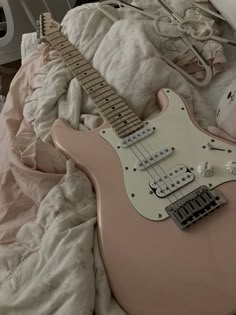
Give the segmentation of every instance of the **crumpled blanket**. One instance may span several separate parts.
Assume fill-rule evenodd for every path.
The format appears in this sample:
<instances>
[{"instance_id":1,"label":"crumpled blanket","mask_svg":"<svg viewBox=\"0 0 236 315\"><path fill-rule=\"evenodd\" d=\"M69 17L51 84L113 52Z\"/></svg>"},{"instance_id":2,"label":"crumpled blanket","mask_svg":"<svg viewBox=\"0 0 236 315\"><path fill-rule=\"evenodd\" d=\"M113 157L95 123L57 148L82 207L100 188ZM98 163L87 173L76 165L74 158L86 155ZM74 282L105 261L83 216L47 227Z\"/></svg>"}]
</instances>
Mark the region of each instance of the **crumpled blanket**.
<instances>
[{"instance_id":1,"label":"crumpled blanket","mask_svg":"<svg viewBox=\"0 0 236 315\"><path fill-rule=\"evenodd\" d=\"M205 73L201 64L193 53L180 37L183 35L183 33L178 30L176 21L170 17L166 11L157 0L150 0L144 3L143 1L136 0L131 1L133 5L146 10L157 17L158 22L152 24L155 31L165 36L159 36L158 43L160 53L180 67L186 72L199 80L204 79ZM211 15L205 12L197 10L199 9L193 6L191 1L187 0L165 0L169 7L181 17L190 21L184 25L186 29L190 30L190 28L195 31L195 35L204 36L209 33L209 30L205 23L207 22L212 29L215 35L221 35L221 29L217 20ZM192 37L191 42L198 50L202 56L212 68L213 76L226 69L226 59L222 45L214 40L210 39L203 41L194 40ZM142 19L149 19L144 14L131 11L126 7L118 10L110 6L103 7L108 11L114 21L116 20L129 18ZM210 9L214 10L213 6L209 3L205 3L205 6ZM179 37L173 38L173 36L179 36Z\"/></svg>"},{"instance_id":2,"label":"crumpled blanket","mask_svg":"<svg viewBox=\"0 0 236 315\"><path fill-rule=\"evenodd\" d=\"M25 99L32 93L31 84L35 71L43 64L47 49L42 47L29 59L17 74L13 80L11 86L4 108L0 116L0 145L1 149L0 164L0 243L7 243L15 240L15 235L19 228L26 222L35 218L40 203L52 187L58 183L65 172L65 157L58 152L55 148L36 137L32 127L23 117L23 110ZM47 158L45 156L46 152Z\"/></svg>"},{"instance_id":3,"label":"crumpled blanket","mask_svg":"<svg viewBox=\"0 0 236 315\"><path fill-rule=\"evenodd\" d=\"M0 96L0 112L1 112L5 102L5 96L1 95Z\"/></svg>"},{"instance_id":4,"label":"crumpled blanket","mask_svg":"<svg viewBox=\"0 0 236 315\"><path fill-rule=\"evenodd\" d=\"M75 8L67 14L62 23L62 30L69 39L95 67L101 74L117 91L130 106L143 120L158 109L156 105L156 91L163 87L170 87L185 97L188 102L193 108L197 119L205 128L210 122L214 124L213 111L204 105L204 101L196 89L184 79L182 75L170 67L161 59L158 45L160 37L154 31L152 23L148 20L126 19L118 21L114 24L93 5L89 5ZM27 121L33 123L36 134L45 142L51 143L50 128L53 122L59 117L68 121L72 127L77 129L85 127L91 129L97 127L97 120L91 122L87 115L98 115L98 111L92 101L82 89L77 79L72 77L70 70L65 68L61 59L56 52L52 51L49 58L51 62L42 67L39 74L35 76L33 84L37 87L32 95L26 101L24 109L24 116Z\"/></svg>"},{"instance_id":5,"label":"crumpled blanket","mask_svg":"<svg viewBox=\"0 0 236 315\"><path fill-rule=\"evenodd\" d=\"M24 118L22 114L24 101L32 92L32 77L45 62L48 49L42 45L23 65L12 82L4 109L0 116L0 145L6 149L1 151L0 162L0 273L0 315L7 315L49 315L54 314L87 315L95 313L100 314L125 315L112 296L110 290L99 251L96 228L96 201L92 185L86 176L76 168L73 162L68 160L53 146L44 142L36 136L32 127Z\"/></svg>"},{"instance_id":6,"label":"crumpled blanket","mask_svg":"<svg viewBox=\"0 0 236 315\"><path fill-rule=\"evenodd\" d=\"M55 314L86 315L95 313L99 315L125 315L111 294L99 251L96 229L96 202L92 186L89 180L71 161L66 159L53 145L50 134L50 129L56 118L66 119L74 129L92 129L101 123L98 112L90 98L84 93L77 81L65 67L57 53L49 50L47 45L43 44L25 62L13 81L0 120L0 143L7 149L1 152L0 161L0 245L0 315L47 315ZM199 92L192 86L177 72L168 66L160 57L158 49L158 37L152 33L151 24L144 20L131 20L119 21L114 24L92 5L88 5L69 11L63 22L62 30L73 44L87 57L106 79L122 96L139 116L144 119L159 110L156 98L156 91L163 87L168 87L183 95L193 109L197 119L203 127L213 123L213 111L207 107Z\"/></svg>"}]
</instances>

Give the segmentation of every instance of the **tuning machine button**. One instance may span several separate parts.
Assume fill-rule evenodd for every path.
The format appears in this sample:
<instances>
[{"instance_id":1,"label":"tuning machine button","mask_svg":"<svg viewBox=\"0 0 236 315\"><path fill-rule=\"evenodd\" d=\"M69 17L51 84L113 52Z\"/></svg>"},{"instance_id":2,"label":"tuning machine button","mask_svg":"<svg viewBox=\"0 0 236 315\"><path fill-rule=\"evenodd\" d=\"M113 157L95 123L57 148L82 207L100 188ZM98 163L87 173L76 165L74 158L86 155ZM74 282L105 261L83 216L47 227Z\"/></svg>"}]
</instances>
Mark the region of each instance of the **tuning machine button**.
<instances>
[{"instance_id":1,"label":"tuning machine button","mask_svg":"<svg viewBox=\"0 0 236 315\"><path fill-rule=\"evenodd\" d=\"M213 176L214 171L213 167L210 163L206 161L207 162L204 162L199 165L197 169L198 173L204 177L209 177Z\"/></svg>"},{"instance_id":2,"label":"tuning machine button","mask_svg":"<svg viewBox=\"0 0 236 315\"><path fill-rule=\"evenodd\" d=\"M228 173L235 175L236 175L236 160L230 160L230 161L226 163L225 167Z\"/></svg>"}]
</instances>

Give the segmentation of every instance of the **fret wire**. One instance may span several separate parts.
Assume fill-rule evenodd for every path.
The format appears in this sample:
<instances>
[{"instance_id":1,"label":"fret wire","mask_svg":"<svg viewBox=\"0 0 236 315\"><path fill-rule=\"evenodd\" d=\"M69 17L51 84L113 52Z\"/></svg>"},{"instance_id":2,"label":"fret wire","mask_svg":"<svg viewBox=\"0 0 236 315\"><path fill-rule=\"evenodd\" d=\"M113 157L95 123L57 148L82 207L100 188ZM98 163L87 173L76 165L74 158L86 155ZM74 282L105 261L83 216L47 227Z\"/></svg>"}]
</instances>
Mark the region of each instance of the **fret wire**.
<instances>
[{"instance_id":1,"label":"fret wire","mask_svg":"<svg viewBox=\"0 0 236 315\"><path fill-rule=\"evenodd\" d=\"M114 128L117 133L119 137L124 138L122 137L126 137L131 134L135 131L134 129L130 130L131 129L127 129L121 132L119 132Z\"/></svg>"},{"instance_id":2,"label":"fret wire","mask_svg":"<svg viewBox=\"0 0 236 315\"><path fill-rule=\"evenodd\" d=\"M104 79L100 77L95 79L94 79L90 81L90 82L86 84L88 86L85 86L89 89L91 87L95 87L93 86L100 85L101 83L105 84L103 85L104 87L106 83L107 84L104 80ZM93 81L96 81L96 83L93 83Z\"/></svg>"},{"instance_id":3,"label":"fret wire","mask_svg":"<svg viewBox=\"0 0 236 315\"><path fill-rule=\"evenodd\" d=\"M133 133L137 131L136 129L127 129L127 127L124 131L120 132L119 132L116 130L115 130L119 137L124 138L122 137L127 137L127 136L132 134Z\"/></svg>"},{"instance_id":4,"label":"fret wire","mask_svg":"<svg viewBox=\"0 0 236 315\"><path fill-rule=\"evenodd\" d=\"M68 54L68 55L73 52L73 51L77 53L75 49L71 44L70 46L63 48L61 48L59 49L61 54L63 55Z\"/></svg>"},{"instance_id":5,"label":"fret wire","mask_svg":"<svg viewBox=\"0 0 236 315\"><path fill-rule=\"evenodd\" d=\"M82 65L78 63L78 68L76 69L80 68L81 73L82 72L92 69L96 71L88 62L83 64ZM81 62L82 64L82 61Z\"/></svg>"},{"instance_id":6,"label":"fret wire","mask_svg":"<svg viewBox=\"0 0 236 315\"><path fill-rule=\"evenodd\" d=\"M53 39L49 42L54 46L60 44L64 41L64 38L62 37L58 37L60 38Z\"/></svg>"},{"instance_id":7,"label":"fret wire","mask_svg":"<svg viewBox=\"0 0 236 315\"><path fill-rule=\"evenodd\" d=\"M54 39L56 39L64 36L58 31L56 31L52 33L47 36L47 37L50 42ZM54 36L55 34L59 35L55 37ZM53 38L50 38L51 37Z\"/></svg>"},{"instance_id":8,"label":"fret wire","mask_svg":"<svg viewBox=\"0 0 236 315\"><path fill-rule=\"evenodd\" d=\"M110 105L111 101L113 101L117 99L122 100L119 95L115 95L115 97L114 98L109 100L109 102L107 102L103 100L98 103L97 104L98 108L99 106L103 111L103 106L107 105L106 106L106 110ZM101 104L99 103L102 102Z\"/></svg>"},{"instance_id":9,"label":"fret wire","mask_svg":"<svg viewBox=\"0 0 236 315\"><path fill-rule=\"evenodd\" d=\"M117 134L120 138L123 138L128 136L134 133L135 132L136 132L140 129L142 128L140 126L139 128L129 129L124 129L124 131L120 132L119 132L116 130L115 130Z\"/></svg>"},{"instance_id":10,"label":"fret wire","mask_svg":"<svg viewBox=\"0 0 236 315\"><path fill-rule=\"evenodd\" d=\"M92 79L89 75L89 77L86 77L80 80L82 85L85 86L90 82L96 80L94 79L98 79L100 77L98 73L94 73L90 76L92 76Z\"/></svg>"},{"instance_id":11,"label":"fret wire","mask_svg":"<svg viewBox=\"0 0 236 315\"><path fill-rule=\"evenodd\" d=\"M122 107L126 108L127 106L123 101L119 101L119 102L115 104L115 105L109 106L107 109L103 110L106 115L108 115L113 112L113 111L117 109L122 109ZM116 107L113 109L114 106ZM109 110L108 112L106 111Z\"/></svg>"},{"instance_id":12,"label":"fret wire","mask_svg":"<svg viewBox=\"0 0 236 315\"><path fill-rule=\"evenodd\" d=\"M56 50L60 51L62 49L70 47L70 44L68 43L64 44L63 43L65 42L61 43L54 44L54 46L56 49ZM63 47L62 45L63 44Z\"/></svg>"},{"instance_id":13,"label":"fret wire","mask_svg":"<svg viewBox=\"0 0 236 315\"><path fill-rule=\"evenodd\" d=\"M82 80L94 74L98 75L94 69L92 68L89 69L82 73L77 74L76 77L80 78L78 79L81 80ZM82 86L85 86L83 83Z\"/></svg>"},{"instance_id":14,"label":"fret wire","mask_svg":"<svg viewBox=\"0 0 236 315\"><path fill-rule=\"evenodd\" d=\"M74 71L80 67L88 63L86 62L88 61L83 60L82 61L78 61L74 63L71 65L70 66L71 71Z\"/></svg>"},{"instance_id":15,"label":"fret wire","mask_svg":"<svg viewBox=\"0 0 236 315\"><path fill-rule=\"evenodd\" d=\"M130 129L127 128L121 132L118 131L114 128L119 137L124 138L122 137L126 137L131 134L135 132L136 130L137 132L137 130L133 128L132 129L128 128Z\"/></svg>"},{"instance_id":16,"label":"fret wire","mask_svg":"<svg viewBox=\"0 0 236 315\"><path fill-rule=\"evenodd\" d=\"M112 118L114 119L109 119L109 120L113 125L113 127L115 127L127 120L129 120L129 124L131 121L131 119L135 117L136 119L136 117L132 115L131 116L132 112L128 112L126 115L126 117L117 117L116 119Z\"/></svg>"},{"instance_id":17,"label":"fret wire","mask_svg":"<svg viewBox=\"0 0 236 315\"><path fill-rule=\"evenodd\" d=\"M63 56L65 63L66 63L72 59L74 59L77 55L77 53L75 49L74 51L73 51L67 55L63 55Z\"/></svg>"},{"instance_id":18,"label":"fret wire","mask_svg":"<svg viewBox=\"0 0 236 315\"><path fill-rule=\"evenodd\" d=\"M89 76L94 75L92 74L96 74L98 77L98 74L94 68L92 67L90 67L90 68L82 72L77 74L76 76L81 77L81 81L82 80L88 77Z\"/></svg>"},{"instance_id":19,"label":"fret wire","mask_svg":"<svg viewBox=\"0 0 236 315\"><path fill-rule=\"evenodd\" d=\"M63 58L66 65L69 67L73 74L79 81L83 87L94 101L102 115L107 119L110 124L119 136L124 136L133 131L136 126L143 126L142 122L115 91L94 68L67 39L64 35L60 34L58 37L58 30L50 34L50 39L53 45ZM132 122L132 126L128 125ZM123 123L127 122L127 124Z\"/></svg>"},{"instance_id":20,"label":"fret wire","mask_svg":"<svg viewBox=\"0 0 236 315\"><path fill-rule=\"evenodd\" d=\"M113 125L113 127L117 127L118 126L122 123L127 120L128 121L129 119L129 123L134 122L132 121L136 119L133 119L137 117L134 116L130 114L133 112L129 113L128 112L127 116L119 119L113 119L112 121L110 120Z\"/></svg>"},{"instance_id":21,"label":"fret wire","mask_svg":"<svg viewBox=\"0 0 236 315\"><path fill-rule=\"evenodd\" d=\"M68 60L65 62L68 66L69 67L71 66L69 65L75 64L73 63L80 62L80 61L85 59L84 58L83 56L80 56L76 55L78 56L74 56L70 59L72 60ZM80 58L80 59L77 58L81 57ZM76 62L75 60L76 58Z\"/></svg>"},{"instance_id":22,"label":"fret wire","mask_svg":"<svg viewBox=\"0 0 236 315\"><path fill-rule=\"evenodd\" d=\"M107 105L108 103L109 102L118 98L121 99L119 96L114 94L114 96L113 96L108 100L110 101L105 101L105 99L100 100L102 101L97 102L97 105L102 108L101 106Z\"/></svg>"},{"instance_id":23,"label":"fret wire","mask_svg":"<svg viewBox=\"0 0 236 315\"><path fill-rule=\"evenodd\" d=\"M110 102L107 103L109 104L106 104L102 106L102 110L105 111L111 108L113 107L111 106L116 106L118 104L122 102L124 103L124 102L119 96ZM126 104L125 104L126 106L128 105ZM106 105L106 107L104 106Z\"/></svg>"},{"instance_id":24,"label":"fret wire","mask_svg":"<svg viewBox=\"0 0 236 315\"><path fill-rule=\"evenodd\" d=\"M73 70L73 72L75 75L76 76L83 72L94 68L90 67L92 66L88 64L86 64L82 66L78 66L76 70Z\"/></svg>"},{"instance_id":25,"label":"fret wire","mask_svg":"<svg viewBox=\"0 0 236 315\"><path fill-rule=\"evenodd\" d=\"M112 89L111 86L105 83L102 83L102 86L101 83L102 81L98 83L96 83L93 85L89 87L88 88L89 91L91 91L91 93L97 92L99 90L104 88L105 87L110 87L108 88Z\"/></svg>"},{"instance_id":26,"label":"fret wire","mask_svg":"<svg viewBox=\"0 0 236 315\"><path fill-rule=\"evenodd\" d=\"M68 40L66 38L62 37L56 39L53 39L51 42L53 46L60 45L64 43L66 43L70 44Z\"/></svg>"},{"instance_id":27,"label":"fret wire","mask_svg":"<svg viewBox=\"0 0 236 315\"><path fill-rule=\"evenodd\" d=\"M113 110L112 115L113 116L109 116L108 114L106 115L110 117L108 118L111 119L112 119L119 114L121 114L125 112L131 112L129 108L125 107L126 108L122 111L120 111L119 107L117 110ZM119 116L119 119L122 119L126 117Z\"/></svg>"},{"instance_id":28,"label":"fret wire","mask_svg":"<svg viewBox=\"0 0 236 315\"><path fill-rule=\"evenodd\" d=\"M113 126L113 128L115 128L117 132L121 133L125 131L125 130L129 130L132 129L136 131L137 128L134 128L141 123L138 121L137 122L133 121L132 124L132 126L129 126L125 125L121 126L118 128ZM140 127L141 129L141 126Z\"/></svg>"},{"instance_id":29,"label":"fret wire","mask_svg":"<svg viewBox=\"0 0 236 315\"><path fill-rule=\"evenodd\" d=\"M73 67L77 67L79 66L75 64L77 64L81 61L78 61L77 56L75 59L77 59L76 61L72 61L74 62L70 64L69 67L71 70L72 72L73 70L72 66Z\"/></svg>"},{"instance_id":30,"label":"fret wire","mask_svg":"<svg viewBox=\"0 0 236 315\"><path fill-rule=\"evenodd\" d=\"M101 95L98 95L100 96L94 98L97 103L98 101L98 103L103 100L104 100L106 101L107 99L107 103L110 99L108 98L113 96L111 95L115 95L117 94L113 91L115 90L109 89L110 90L106 92Z\"/></svg>"},{"instance_id":31,"label":"fret wire","mask_svg":"<svg viewBox=\"0 0 236 315\"><path fill-rule=\"evenodd\" d=\"M91 95L93 98L97 98L98 97L106 92L110 91L115 92L113 91L112 90L110 86L106 86L104 87L100 87L100 89L98 89L95 91L90 91L90 89L87 90L89 90Z\"/></svg>"},{"instance_id":32,"label":"fret wire","mask_svg":"<svg viewBox=\"0 0 236 315\"><path fill-rule=\"evenodd\" d=\"M102 108L98 106L98 107L101 111L105 113L105 111L112 108L112 103L108 103L106 107L104 108L103 106ZM97 105L97 104L96 103L96 105Z\"/></svg>"}]
</instances>

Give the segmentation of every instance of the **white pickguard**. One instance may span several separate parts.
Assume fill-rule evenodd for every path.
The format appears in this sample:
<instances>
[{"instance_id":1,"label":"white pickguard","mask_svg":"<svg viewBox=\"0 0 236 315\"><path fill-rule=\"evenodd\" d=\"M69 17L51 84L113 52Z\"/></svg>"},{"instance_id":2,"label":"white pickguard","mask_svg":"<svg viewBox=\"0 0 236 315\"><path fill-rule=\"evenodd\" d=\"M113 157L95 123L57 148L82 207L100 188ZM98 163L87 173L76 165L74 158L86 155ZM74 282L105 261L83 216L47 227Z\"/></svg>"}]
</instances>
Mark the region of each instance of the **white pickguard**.
<instances>
[{"instance_id":1,"label":"white pickguard","mask_svg":"<svg viewBox=\"0 0 236 315\"><path fill-rule=\"evenodd\" d=\"M111 128L100 131L101 136L109 142L116 151L121 161L124 173L125 185L130 201L138 212L147 219L160 221L165 219L169 216L165 210L167 206L203 185L214 188L221 184L229 181L236 180L236 176L226 171L225 164L231 160L236 158L236 148L232 145L228 144L206 134L200 130L194 125L189 116L185 105L182 99L172 91L165 89L169 99L169 105L166 111L156 118L148 122L150 128L156 128L154 132L146 138L133 145L128 148L123 148L119 146L120 140ZM159 177L163 177L172 169L181 164L186 165L188 169L192 168L192 172L195 177L194 181L165 198L160 198L155 195L150 193L151 189L149 185L150 181ZM145 170L138 170L134 171L135 166L139 160L143 160L145 155L151 154L166 146L174 149L173 153L169 156ZM200 164L207 161L212 164L214 171L213 177L205 177L199 174L197 169ZM209 143L215 147L226 151L212 150L206 147L206 143Z\"/></svg>"}]
</instances>

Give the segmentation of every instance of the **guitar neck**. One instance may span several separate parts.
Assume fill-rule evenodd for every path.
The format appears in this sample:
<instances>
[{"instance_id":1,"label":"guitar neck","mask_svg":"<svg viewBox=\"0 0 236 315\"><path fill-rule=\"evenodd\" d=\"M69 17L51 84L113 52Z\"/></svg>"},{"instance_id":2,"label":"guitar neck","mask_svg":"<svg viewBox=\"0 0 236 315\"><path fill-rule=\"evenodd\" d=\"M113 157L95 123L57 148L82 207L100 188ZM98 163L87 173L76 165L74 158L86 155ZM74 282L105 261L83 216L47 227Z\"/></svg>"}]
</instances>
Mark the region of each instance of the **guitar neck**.
<instances>
[{"instance_id":1,"label":"guitar neck","mask_svg":"<svg viewBox=\"0 0 236 315\"><path fill-rule=\"evenodd\" d=\"M85 58L67 39L61 32L55 31L46 38L50 43L62 57L65 63L79 81L82 87L95 103L100 113L109 123L119 137L121 138L125 137L143 127L143 123L133 111L128 106L116 92L97 71Z\"/></svg>"}]
</instances>

